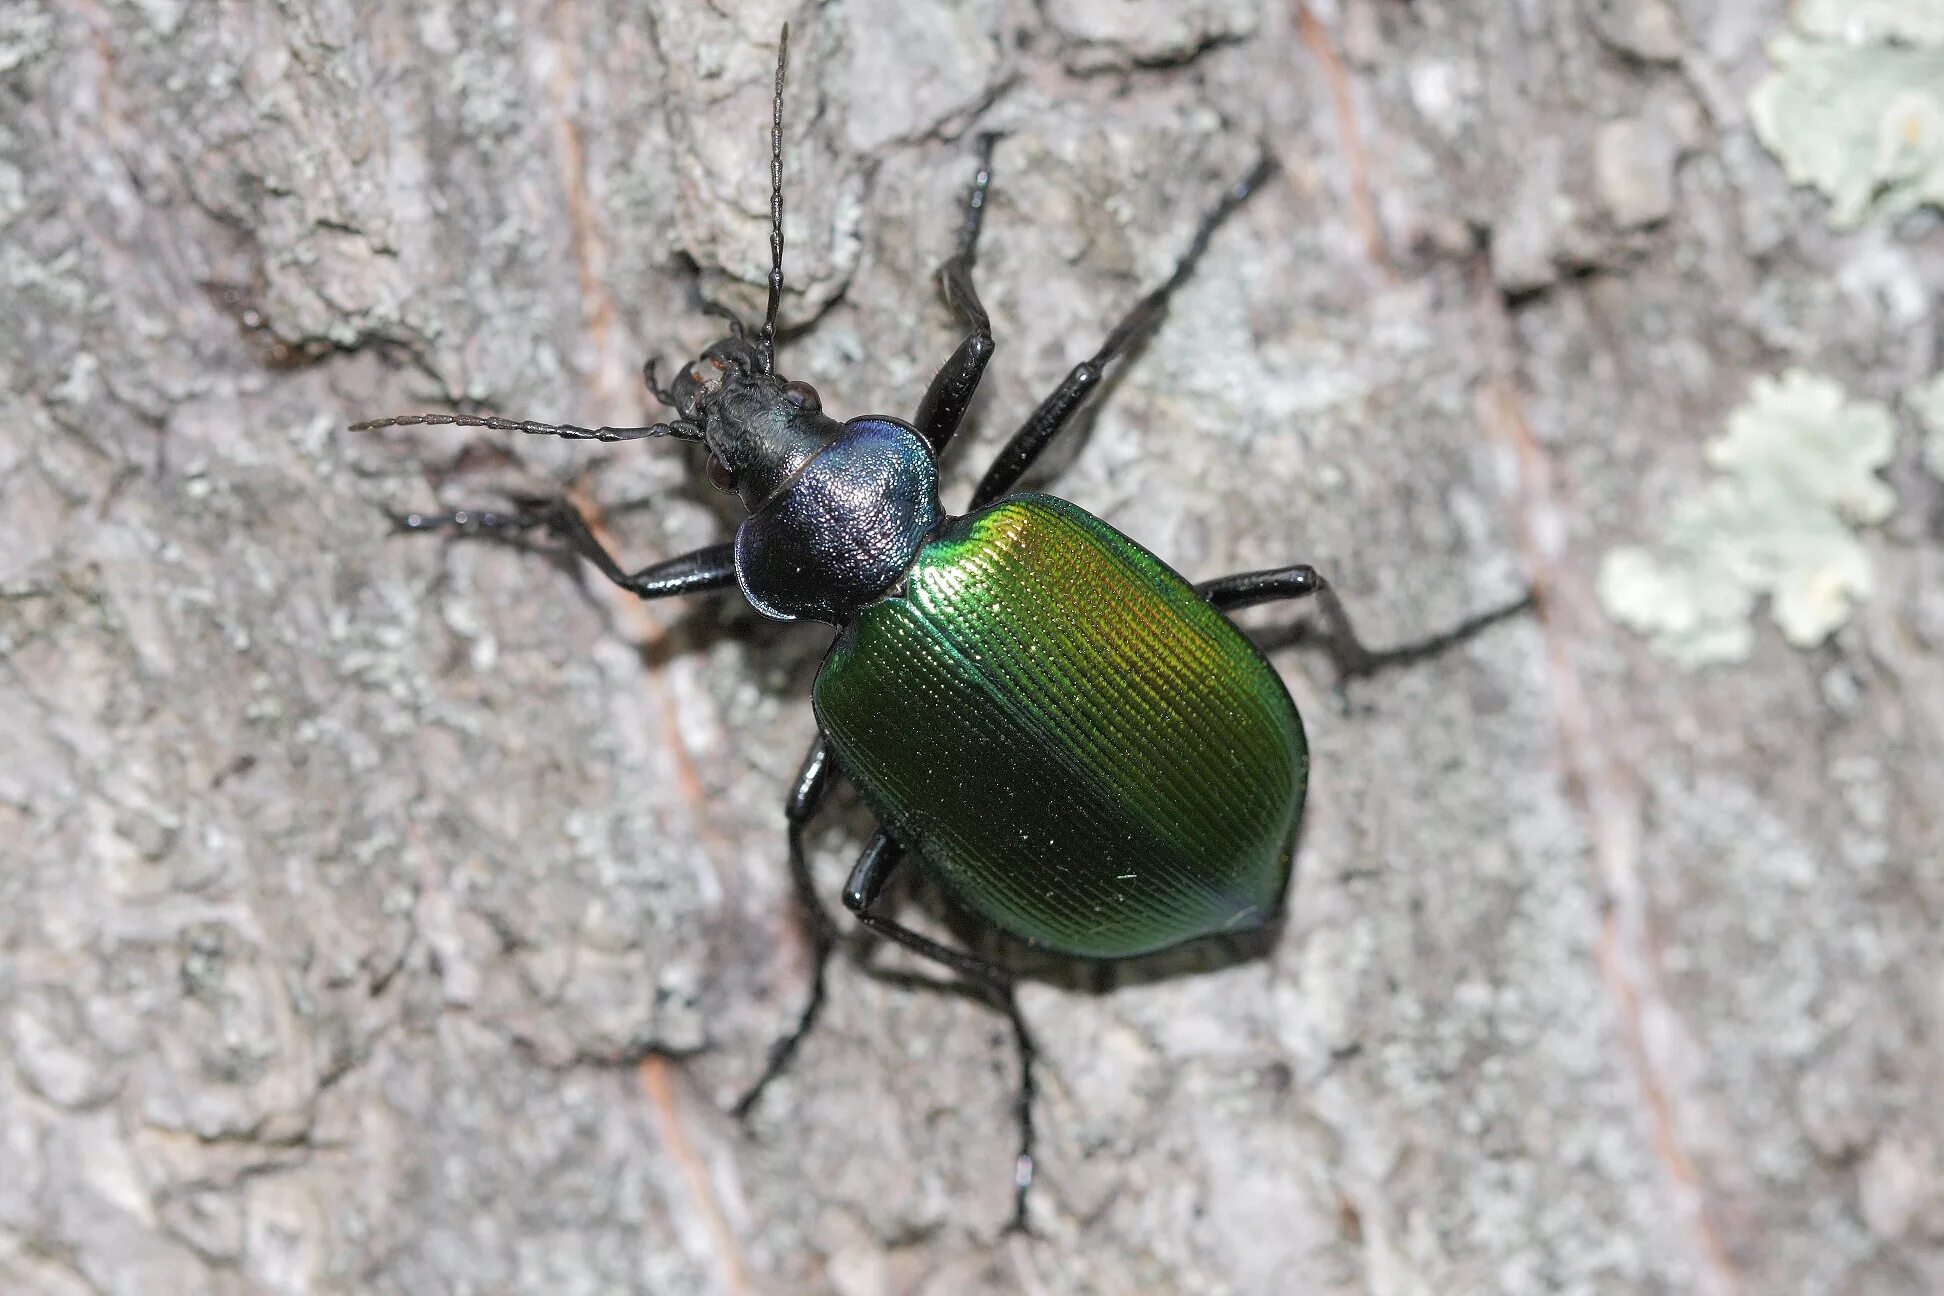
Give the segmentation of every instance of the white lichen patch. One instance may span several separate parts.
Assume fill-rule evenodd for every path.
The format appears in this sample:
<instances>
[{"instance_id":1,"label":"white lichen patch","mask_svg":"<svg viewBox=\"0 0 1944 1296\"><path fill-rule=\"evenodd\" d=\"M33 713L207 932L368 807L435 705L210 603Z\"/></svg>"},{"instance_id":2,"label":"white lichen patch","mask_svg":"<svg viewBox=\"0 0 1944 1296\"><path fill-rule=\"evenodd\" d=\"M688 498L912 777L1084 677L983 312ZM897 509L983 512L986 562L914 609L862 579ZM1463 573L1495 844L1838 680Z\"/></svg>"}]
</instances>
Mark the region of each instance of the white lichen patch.
<instances>
[{"instance_id":1,"label":"white lichen patch","mask_svg":"<svg viewBox=\"0 0 1944 1296\"><path fill-rule=\"evenodd\" d=\"M1926 203L1944 205L1944 5L1937 0L1807 0L1795 10L1795 31L1778 37L1769 47L1774 69L1754 90L1749 105L1757 133L1795 183L1815 185L1832 200L1831 224L1848 228L1872 217L1898 214Z\"/></svg>"},{"instance_id":2,"label":"white lichen patch","mask_svg":"<svg viewBox=\"0 0 1944 1296\"><path fill-rule=\"evenodd\" d=\"M1795 26L1804 33L1832 40L1856 42L1883 39L1944 45L1944 5L1935 0L1799 0L1794 11Z\"/></svg>"},{"instance_id":3,"label":"white lichen patch","mask_svg":"<svg viewBox=\"0 0 1944 1296\"><path fill-rule=\"evenodd\" d=\"M1940 373L1905 394L1905 402L1927 433L1923 454L1924 464L1933 475L1944 480L1944 373Z\"/></svg>"},{"instance_id":4,"label":"white lichen patch","mask_svg":"<svg viewBox=\"0 0 1944 1296\"><path fill-rule=\"evenodd\" d=\"M1624 547L1608 554L1598 581L1598 596L1610 615L1653 640L1657 650L1688 667L1745 659L1752 646L1751 616L1759 599L1769 597L1773 616L1788 642L1805 647L1820 643L1846 619L1854 602L1871 592L1870 560L1853 527L1881 522L1894 507L1894 495L1875 474L1890 460L1896 429L1890 412L1880 404L1848 401L1838 383L1793 369L1778 379L1757 378L1748 400L1729 416L1725 435L1707 446L1707 459L1721 474L1701 494L1678 507L1655 548Z\"/></svg>"}]
</instances>

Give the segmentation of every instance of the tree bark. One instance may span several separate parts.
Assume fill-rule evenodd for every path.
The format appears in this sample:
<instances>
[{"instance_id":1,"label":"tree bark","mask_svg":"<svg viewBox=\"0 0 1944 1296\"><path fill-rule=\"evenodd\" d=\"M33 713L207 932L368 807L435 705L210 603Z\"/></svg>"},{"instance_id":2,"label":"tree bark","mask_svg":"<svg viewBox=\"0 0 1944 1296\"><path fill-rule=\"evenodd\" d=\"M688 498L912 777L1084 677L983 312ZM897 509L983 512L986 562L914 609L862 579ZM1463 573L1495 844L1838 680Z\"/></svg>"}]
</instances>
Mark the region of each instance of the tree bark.
<instances>
[{"instance_id":1,"label":"tree bark","mask_svg":"<svg viewBox=\"0 0 1944 1296\"><path fill-rule=\"evenodd\" d=\"M1747 660L1688 671L1615 623L1597 597L1599 566L1712 480L1704 449L1758 378L1800 365L1890 404L1937 368L1944 235L1934 210L1838 231L1757 140L1745 104L1789 15L1780 1L1508 4L1458 0L698 3L25 0L0 12L0 1050L0 1287L11 1292L1910 1293L1944 1288L1944 819L1944 496L1906 416L1868 597L1824 646L1798 649L1759 617ZM1035 1237L1000 1237L1011 1193L1014 1061L1003 1019L923 966L854 937L832 967L826 1021L744 1125L726 1114L808 992L809 953L784 870L782 799L814 727L806 696L829 631L765 621L731 596L643 605L550 548L397 536L388 515L568 491L635 566L724 538L737 519L682 446L591 447L444 427L347 432L354 418L457 407L594 425L653 419L640 362L682 363L722 332L703 299L759 314L767 265L768 103L778 26L791 22L784 373L815 383L831 413L907 415L960 334L930 275L952 246L979 133L1000 132L978 273L1000 346L946 475L956 505L1017 422L1175 262L1205 208L1268 147L1283 170L1223 228L1164 324L1097 394L1097 416L1038 478L1196 578L1308 560L1328 575L1376 644L1409 640L1536 588L1539 611L1338 694L1294 607L1245 613L1305 712L1315 767L1286 924L1256 957L1209 951L1119 970L1024 961L1023 1007L1043 1051ZM830 903L870 825L844 795L811 838ZM937 899L918 888L901 910L936 927Z\"/></svg>"}]
</instances>

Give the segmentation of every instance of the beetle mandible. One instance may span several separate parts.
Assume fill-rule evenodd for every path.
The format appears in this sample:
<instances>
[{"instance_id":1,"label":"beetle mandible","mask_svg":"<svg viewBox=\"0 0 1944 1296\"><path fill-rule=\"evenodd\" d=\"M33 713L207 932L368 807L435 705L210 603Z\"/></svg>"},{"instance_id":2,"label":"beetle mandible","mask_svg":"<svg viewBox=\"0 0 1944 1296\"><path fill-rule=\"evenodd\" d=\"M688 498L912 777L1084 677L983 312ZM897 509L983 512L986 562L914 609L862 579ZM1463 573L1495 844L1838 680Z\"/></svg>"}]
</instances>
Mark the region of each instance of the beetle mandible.
<instances>
[{"instance_id":1,"label":"beetle mandible","mask_svg":"<svg viewBox=\"0 0 1944 1296\"><path fill-rule=\"evenodd\" d=\"M735 1109L745 1115L815 1023L837 931L816 896L802 837L838 772L851 780L880 824L843 888L843 904L868 929L971 980L1008 1016L1021 1058L1013 1226L1023 1228L1034 1170L1033 1043L1004 967L910 929L877 908L895 869L912 857L972 912L1014 938L1056 955L1115 960L1265 924L1287 889L1309 766L1298 710L1271 665L1223 613L1273 600L1315 599L1341 677L1424 658L1527 606L1524 598L1418 643L1377 653L1361 645L1325 579L1306 564L1191 583L1105 522L1065 500L1012 490L1120 356L1153 328L1225 219L1275 170L1268 154L1211 207L1169 278L1139 301L1009 439L958 516L941 506L937 463L959 427L996 344L973 280L995 138L985 136L954 251L937 273L944 297L968 330L906 421L891 417L828 418L813 387L775 373L776 326L783 284L782 129L788 26L779 40L771 130L771 262L765 318L753 337L731 313L729 333L662 387L652 361L643 368L648 390L677 416L654 426L592 428L464 414L406 415L355 423L352 430L440 423L607 442L666 437L705 446L709 478L748 509L734 539L628 572L565 499L510 512L472 510L402 519L412 531L550 531L617 585L645 599L737 589L761 613L780 620L818 619L838 629L812 690L818 732L786 803L790 871L813 935L814 973L806 1008Z\"/></svg>"}]
</instances>

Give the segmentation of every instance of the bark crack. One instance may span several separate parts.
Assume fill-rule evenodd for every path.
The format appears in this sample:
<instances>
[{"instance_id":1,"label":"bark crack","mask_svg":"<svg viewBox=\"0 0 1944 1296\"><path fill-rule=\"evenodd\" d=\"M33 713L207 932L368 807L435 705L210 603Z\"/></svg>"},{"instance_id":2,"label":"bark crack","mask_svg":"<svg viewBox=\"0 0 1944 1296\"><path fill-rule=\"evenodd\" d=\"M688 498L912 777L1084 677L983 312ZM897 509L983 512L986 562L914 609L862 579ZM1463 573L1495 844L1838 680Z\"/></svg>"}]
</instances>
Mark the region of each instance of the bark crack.
<instances>
[{"instance_id":1,"label":"bark crack","mask_svg":"<svg viewBox=\"0 0 1944 1296\"><path fill-rule=\"evenodd\" d=\"M1537 616L1544 640L1546 676L1565 765L1569 798L1581 815L1594 852L1603 902L1596 954L1600 979L1612 999L1623 1030L1629 1060L1644 1103L1656 1158L1679 1195L1695 1254L1712 1293L1733 1296L1743 1285L1720 1229L1712 1192L1684 1141L1671 1080L1646 1031L1649 1015L1677 1016L1660 978L1649 901L1640 866L1641 796L1627 759L1605 737L1612 729L1593 714L1576 664L1587 628L1599 619L1593 592L1565 551L1566 524L1555 492L1555 470L1526 417L1518 372L1516 327L1506 300L1493 281L1488 260L1479 258L1472 273L1481 345L1488 368L1475 394L1477 418L1487 437L1511 448L1518 468L1515 498L1520 545L1535 585Z\"/></svg>"},{"instance_id":2,"label":"bark crack","mask_svg":"<svg viewBox=\"0 0 1944 1296\"><path fill-rule=\"evenodd\" d=\"M1363 241L1368 259L1388 278L1395 279L1395 267L1389 254L1374 198L1369 157L1362 138L1356 110L1354 88L1347 69L1333 44L1328 30L1304 0L1297 0L1295 15L1301 40L1321 69L1329 89L1350 202L1352 218Z\"/></svg>"}]
</instances>

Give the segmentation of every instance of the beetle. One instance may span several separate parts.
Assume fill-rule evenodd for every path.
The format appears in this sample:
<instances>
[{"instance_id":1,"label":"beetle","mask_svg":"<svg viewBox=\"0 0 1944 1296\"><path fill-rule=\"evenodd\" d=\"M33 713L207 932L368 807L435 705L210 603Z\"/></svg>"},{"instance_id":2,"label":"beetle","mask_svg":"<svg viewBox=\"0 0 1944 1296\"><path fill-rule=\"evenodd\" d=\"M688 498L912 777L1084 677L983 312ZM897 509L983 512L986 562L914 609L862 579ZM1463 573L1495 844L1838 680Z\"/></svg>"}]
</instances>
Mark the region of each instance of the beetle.
<instances>
[{"instance_id":1,"label":"beetle","mask_svg":"<svg viewBox=\"0 0 1944 1296\"><path fill-rule=\"evenodd\" d=\"M733 539L629 572L567 500L400 519L409 531L549 531L617 585L645 599L737 589L758 612L780 620L815 619L837 628L812 690L817 732L785 805L790 874L810 927L815 958L808 1002L735 1110L747 1114L811 1029L820 1008L837 929L818 901L803 835L841 772L880 824L844 885L842 903L867 929L971 980L1008 1016L1021 1060L1012 1226L1024 1227L1034 1168L1034 1046L1005 967L906 927L878 907L899 864L912 858L971 912L1013 938L1054 955L1109 961L1261 927L1280 910L1309 777L1306 733L1288 691L1265 657L1224 614L1271 600L1315 599L1341 679L1435 654L1530 604L1526 597L1415 644L1376 653L1360 643L1330 585L1306 563L1191 583L1103 520L1062 499L1013 489L1102 380L1106 368L1154 327L1222 224L1275 170L1268 155L1218 198L1169 277L1141 299L1026 420L981 478L963 514L940 503L938 462L959 428L996 344L973 280L996 137L984 136L954 250L937 273L943 295L967 331L907 420L876 414L839 422L824 414L815 388L775 372L776 324L784 282L782 135L788 28L779 41L771 129L771 260L765 316L754 336L728 311L730 331L663 387L650 360L645 385L676 417L650 426L593 428L457 413L399 415L352 424L353 430L440 423L607 442L668 438L704 446L710 480L747 509Z\"/></svg>"}]
</instances>

